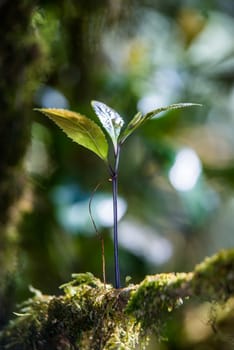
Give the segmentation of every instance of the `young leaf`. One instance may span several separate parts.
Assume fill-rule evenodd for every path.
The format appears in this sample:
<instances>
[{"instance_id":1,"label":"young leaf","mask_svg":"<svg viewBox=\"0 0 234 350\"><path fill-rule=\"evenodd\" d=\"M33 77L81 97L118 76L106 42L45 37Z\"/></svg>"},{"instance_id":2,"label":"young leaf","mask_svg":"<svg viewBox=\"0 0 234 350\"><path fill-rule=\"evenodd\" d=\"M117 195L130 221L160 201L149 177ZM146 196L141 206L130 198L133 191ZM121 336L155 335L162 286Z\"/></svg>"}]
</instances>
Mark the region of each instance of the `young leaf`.
<instances>
[{"instance_id":1,"label":"young leaf","mask_svg":"<svg viewBox=\"0 0 234 350\"><path fill-rule=\"evenodd\" d=\"M158 114L163 111L167 111L175 109L179 109L194 106L201 106L201 104L191 103L179 103L177 104L173 104L165 107L161 107L156 109L152 111L147 113L144 117L144 121L148 120L152 118Z\"/></svg>"},{"instance_id":2,"label":"young leaf","mask_svg":"<svg viewBox=\"0 0 234 350\"><path fill-rule=\"evenodd\" d=\"M114 110L103 103L98 101L92 101L91 104L95 112L103 126L108 133L114 145L114 149L116 150L117 148L117 144L118 138L120 134L121 129L124 123L124 122L120 115Z\"/></svg>"},{"instance_id":3,"label":"young leaf","mask_svg":"<svg viewBox=\"0 0 234 350\"><path fill-rule=\"evenodd\" d=\"M108 152L108 144L104 134L98 125L94 122L88 118L78 113L71 111L63 109L56 109L52 108L46 109L40 109L36 108L35 110L39 111L47 116L57 124L66 134L70 138L75 142L94 152L96 154L102 159L106 161Z\"/></svg>"},{"instance_id":4,"label":"young leaf","mask_svg":"<svg viewBox=\"0 0 234 350\"><path fill-rule=\"evenodd\" d=\"M161 107L154 110L144 115L140 112L137 113L129 123L126 128L120 136L119 141L121 144L125 141L127 137L131 135L133 131L134 131L144 123L148 120L153 118L155 116L161 112L176 109L194 106L201 106L201 104L191 103L179 103L177 104L173 104L165 107Z\"/></svg>"},{"instance_id":5,"label":"young leaf","mask_svg":"<svg viewBox=\"0 0 234 350\"><path fill-rule=\"evenodd\" d=\"M129 123L126 128L125 128L120 136L119 140L121 144L125 141L127 137L131 135L133 131L139 127L141 125L143 116L141 112L138 112L132 119Z\"/></svg>"}]
</instances>

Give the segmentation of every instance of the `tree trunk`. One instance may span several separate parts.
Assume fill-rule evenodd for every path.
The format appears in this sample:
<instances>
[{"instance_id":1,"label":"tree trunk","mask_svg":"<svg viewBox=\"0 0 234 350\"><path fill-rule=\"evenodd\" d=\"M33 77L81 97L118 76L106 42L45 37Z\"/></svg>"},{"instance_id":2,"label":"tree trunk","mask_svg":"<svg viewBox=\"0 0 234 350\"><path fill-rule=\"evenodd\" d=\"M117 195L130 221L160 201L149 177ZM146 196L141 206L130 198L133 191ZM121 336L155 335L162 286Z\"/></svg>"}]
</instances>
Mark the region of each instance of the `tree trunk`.
<instances>
[{"instance_id":1,"label":"tree trunk","mask_svg":"<svg viewBox=\"0 0 234 350\"><path fill-rule=\"evenodd\" d=\"M31 23L32 15L37 1L23 1L19 0L13 1L7 0L0 2L0 17L1 29L0 52L0 74L1 78L0 83L1 108L0 125L0 148L1 152L0 163L0 276L1 283L0 292L0 326L5 323L11 308L10 302L14 288L14 284L12 274L15 268L15 262L17 255L17 246L18 236L16 228L20 217L20 212L25 209L28 204L25 195L28 189L26 179L23 163L26 151L30 140L31 120L34 88L38 83L41 73L38 68L41 66L44 59L44 55L36 38Z\"/></svg>"}]
</instances>

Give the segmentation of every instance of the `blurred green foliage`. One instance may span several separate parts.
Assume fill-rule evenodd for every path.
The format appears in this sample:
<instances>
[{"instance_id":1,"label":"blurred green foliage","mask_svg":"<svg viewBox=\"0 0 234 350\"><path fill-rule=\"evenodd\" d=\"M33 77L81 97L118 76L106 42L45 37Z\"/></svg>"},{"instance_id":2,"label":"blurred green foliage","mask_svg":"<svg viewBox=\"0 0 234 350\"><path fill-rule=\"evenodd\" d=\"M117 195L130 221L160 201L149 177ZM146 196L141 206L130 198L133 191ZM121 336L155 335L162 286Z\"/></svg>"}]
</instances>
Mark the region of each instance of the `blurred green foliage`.
<instances>
[{"instance_id":1,"label":"blurred green foliage","mask_svg":"<svg viewBox=\"0 0 234 350\"><path fill-rule=\"evenodd\" d=\"M204 107L171 111L148 123L133 137L124 146L120 163L120 192L122 216L120 224L120 257L123 279L130 274L134 283L139 282L147 274L165 271L189 271L195 263L222 248L233 246L234 164L233 112L234 108L234 42L233 1L155 1L151 0L125 1L47 1L39 0L36 6L32 0L33 11L28 14L31 24L30 35L36 39L48 60L37 67L41 75L40 84L29 71L20 88L27 95L29 88L34 90L34 107L45 108L52 107L72 109L94 119L94 114L90 106L90 100L97 99L111 106L128 121L139 110L145 113L155 108L178 102L189 102L202 103ZM111 190L107 172L101 161L81 147L68 141L58 128L32 111L32 140L27 152L25 163L27 174L33 193L26 201L27 212L23 217L19 228L20 234L17 280L19 292L16 297L21 300L27 296L29 283L47 293L58 293L57 286L67 280L72 272L90 271L101 278L101 246L88 214L88 201L97 183L101 182L101 186L93 198L93 211L97 225L105 240L105 250L108 282L113 282L113 271L110 198ZM158 345L157 349L186 348L175 343L176 325L172 325L168 345ZM12 24L6 34L14 37L16 30ZM4 7L9 9L14 5L6 0ZM18 57L9 57L13 62Z\"/></svg>"}]
</instances>

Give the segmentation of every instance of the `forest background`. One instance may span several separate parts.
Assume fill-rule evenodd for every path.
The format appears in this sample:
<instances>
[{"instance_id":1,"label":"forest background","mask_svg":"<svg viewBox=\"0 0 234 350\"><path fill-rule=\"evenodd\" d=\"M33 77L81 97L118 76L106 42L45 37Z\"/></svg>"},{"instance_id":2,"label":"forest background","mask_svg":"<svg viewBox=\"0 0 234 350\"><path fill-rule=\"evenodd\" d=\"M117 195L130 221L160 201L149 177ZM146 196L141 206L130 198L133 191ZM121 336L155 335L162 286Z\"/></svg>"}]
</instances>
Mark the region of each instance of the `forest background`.
<instances>
[{"instance_id":1,"label":"forest background","mask_svg":"<svg viewBox=\"0 0 234 350\"><path fill-rule=\"evenodd\" d=\"M232 1L152 1L148 0L106 1L6 1L0 1L1 37L0 47L1 97L0 140L1 149L0 170L0 261L1 265L0 310L0 326L4 326L12 316L17 304L30 296L29 285L49 294L60 294L58 286L70 279L71 273L89 271L102 279L101 245L90 220L88 209L89 200L97 183L102 183L92 202L94 219L105 240L105 250L107 281L114 282L111 199L111 187L106 169L97 157L71 142L49 121L33 111L34 107L70 108L96 120L90 104L93 99L102 101L117 110L127 122L138 110L145 113L155 108L178 102L194 102L203 104L203 108L194 108L167 112L147 124L127 142L121 156L119 185L121 218L119 226L120 259L123 286L126 276L131 276L132 283L139 283L148 273L189 271L204 258L233 245L234 175L234 140L233 136L234 86L234 21L234 6ZM199 315L197 305L190 305L168 325L168 343L159 345L153 340L152 348L169 349L176 345L180 349L196 346L209 338L210 334L204 321L207 305L199 305ZM179 319L184 325L182 334L176 327Z\"/></svg>"}]
</instances>

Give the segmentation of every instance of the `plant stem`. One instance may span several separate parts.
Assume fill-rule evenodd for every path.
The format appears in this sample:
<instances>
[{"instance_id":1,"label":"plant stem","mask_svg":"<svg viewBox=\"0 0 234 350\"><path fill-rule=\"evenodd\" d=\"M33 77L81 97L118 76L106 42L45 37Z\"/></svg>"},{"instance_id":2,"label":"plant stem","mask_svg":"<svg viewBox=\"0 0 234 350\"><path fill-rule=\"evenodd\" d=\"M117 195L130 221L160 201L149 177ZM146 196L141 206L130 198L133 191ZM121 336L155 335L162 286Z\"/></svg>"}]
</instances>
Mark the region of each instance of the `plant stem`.
<instances>
[{"instance_id":1,"label":"plant stem","mask_svg":"<svg viewBox=\"0 0 234 350\"><path fill-rule=\"evenodd\" d=\"M115 276L115 285L117 289L120 288L120 270L119 265L118 244L118 169L120 150L120 146L118 145L116 150L115 157L115 162L114 169L111 174L112 182L113 205L113 220L114 228L113 226L114 232L114 256Z\"/></svg>"}]
</instances>

